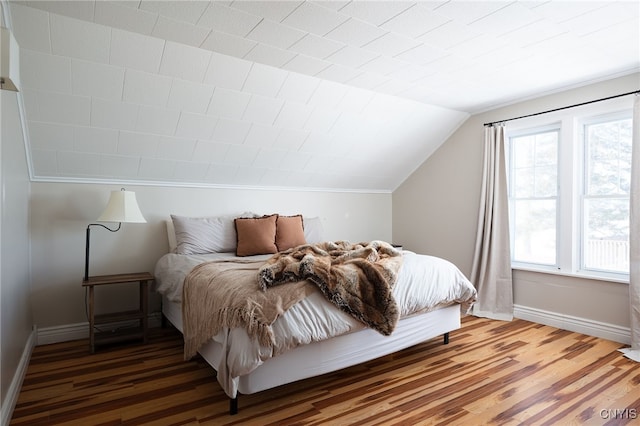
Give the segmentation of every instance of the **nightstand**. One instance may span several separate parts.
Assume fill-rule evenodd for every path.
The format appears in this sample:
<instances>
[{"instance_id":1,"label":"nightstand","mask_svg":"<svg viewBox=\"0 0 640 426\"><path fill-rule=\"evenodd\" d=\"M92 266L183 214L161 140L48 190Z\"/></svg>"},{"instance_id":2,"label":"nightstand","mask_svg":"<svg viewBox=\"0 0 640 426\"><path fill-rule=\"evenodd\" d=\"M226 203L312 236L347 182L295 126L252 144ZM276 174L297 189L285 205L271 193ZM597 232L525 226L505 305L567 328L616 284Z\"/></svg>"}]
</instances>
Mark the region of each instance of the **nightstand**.
<instances>
[{"instance_id":1,"label":"nightstand","mask_svg":"<svg viewBox=\"0 0 640 426\"><path fill-rule=\"evenodd\" d=\"M89 295L88 301L90 336L90 351L94 354L96 345L101 344L140 339L146 344L148 336L148 288L149 284L154 278L149 272L142 272L140 273L122 274L98 276L92 276L82 282L82 287L88 287ZM100 286L116 284L125 284L128 283L138 283L139 287L139 308L138 310L95 315L94 293L95 286ZM139 327L133 328L127 328L120 331L110 332L95 332L96 325L130 320L139 320Z\"/></svg>"}]
</instances>

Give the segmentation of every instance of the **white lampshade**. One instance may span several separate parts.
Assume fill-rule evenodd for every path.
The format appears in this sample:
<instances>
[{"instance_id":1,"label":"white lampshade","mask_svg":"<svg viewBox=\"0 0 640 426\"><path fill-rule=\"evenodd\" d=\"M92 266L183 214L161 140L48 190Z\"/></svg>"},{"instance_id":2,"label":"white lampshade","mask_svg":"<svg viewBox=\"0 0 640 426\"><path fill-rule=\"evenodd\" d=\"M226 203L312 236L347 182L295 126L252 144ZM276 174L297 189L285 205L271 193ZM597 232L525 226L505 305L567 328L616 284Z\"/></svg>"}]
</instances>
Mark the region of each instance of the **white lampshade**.
<instances>
[{"instance_id":1,"label":"white lampshade","mask_svg":"<svg viewBox=\"0 0 640 426\"><path fill-rule=\"evenodd\" d=\"M117 191L112 191L106 208L97 220L105 222L143 223L147 223L141 212L137 203L135 192L123 190Z\"/></svg>"}]
</instances>

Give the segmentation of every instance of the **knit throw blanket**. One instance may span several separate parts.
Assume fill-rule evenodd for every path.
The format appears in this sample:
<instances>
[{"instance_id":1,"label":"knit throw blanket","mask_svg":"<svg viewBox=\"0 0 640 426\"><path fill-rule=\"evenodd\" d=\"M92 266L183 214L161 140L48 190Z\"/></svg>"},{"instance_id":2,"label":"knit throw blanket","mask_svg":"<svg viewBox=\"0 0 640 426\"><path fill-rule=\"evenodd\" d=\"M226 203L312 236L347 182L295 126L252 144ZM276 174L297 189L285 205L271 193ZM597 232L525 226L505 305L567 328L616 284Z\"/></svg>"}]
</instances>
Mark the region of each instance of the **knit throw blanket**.
<instances>
[{"instance_id":1,"label":"knit throw blanket","mask_svg":"<svg viewBox=\"0 0 640 426\"><path fill-rule=\"evenodd\" d=\"M244 327L250 336L258 340L261 345L271 346L275 343L271 326L275 320L294 304L306 297L313 289L312 285L304 281L297 282L264 291L258 283L258 271L264 261L221 260L208 262L196 266L184 279L182 311L184 338L184 356L187 360L192 358L200 347L224 328Z\"/></svg>"},{"instance_id":2,"label":"knit throw blanket","mask_svg":"<svg viewBox=\"0 0 640 426\"><path fill-rule=\"evenodd\" d=\"M373 241L369 243L352 244L345 241L340 241L298 246L276 254L259 269L259 282L263 289L274 289L285 283L307 280L315 284L329 301L348 314L384 335L391 335L399 318L399 311L392 293L402 262L402 254L388 243L381 241Z\"/></svg>"}]
</instances>

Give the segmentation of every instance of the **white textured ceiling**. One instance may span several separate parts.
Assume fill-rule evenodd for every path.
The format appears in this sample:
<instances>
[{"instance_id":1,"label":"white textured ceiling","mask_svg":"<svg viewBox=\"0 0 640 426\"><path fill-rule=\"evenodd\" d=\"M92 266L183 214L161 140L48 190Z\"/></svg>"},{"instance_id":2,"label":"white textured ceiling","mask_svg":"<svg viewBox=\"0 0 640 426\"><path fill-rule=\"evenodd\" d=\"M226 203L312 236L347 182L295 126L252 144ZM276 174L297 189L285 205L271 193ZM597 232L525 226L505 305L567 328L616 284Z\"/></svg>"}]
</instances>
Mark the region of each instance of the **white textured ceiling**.
<instances>
[{"instance_id":1,"label":"white textured ceiling","mask_svg":"<svg viewBox=\"0 0 640 426\"><path fill-rule=\"evenodd\" d=\"M11 26L21 47L21 92L24 99L32 175L37 179L128 181L165 183L392 191L472 113L536 95L640 70L640 1L154 1L130 1L17 1L11 3Z\"/></svg>"}]
</instances>

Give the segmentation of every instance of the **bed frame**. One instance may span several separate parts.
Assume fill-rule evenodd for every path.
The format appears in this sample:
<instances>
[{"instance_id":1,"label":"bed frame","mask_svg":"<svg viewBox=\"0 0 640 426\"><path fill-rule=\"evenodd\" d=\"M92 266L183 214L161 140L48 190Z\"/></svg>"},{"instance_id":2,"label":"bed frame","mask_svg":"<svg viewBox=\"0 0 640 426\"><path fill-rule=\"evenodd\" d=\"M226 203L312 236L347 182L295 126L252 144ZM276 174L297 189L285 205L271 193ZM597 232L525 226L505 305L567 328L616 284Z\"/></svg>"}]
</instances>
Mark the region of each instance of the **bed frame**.
<instances>
[{"instance_id":1,"label":"bed frame","mask_svg":"<svg viewBox=\"0 0 640 426\"><path fill-rule=\"evenodd\" d=\"M404 318L400 320L391 336L383 336L374 330L366 328L329 339L297 347L276 357L269 359L249 374L240 377L238 385L238 394L251 394L296 381L324 374L372 360L443 335L445 344L449 343L449 332L460 328L460 305L456 304L433 311ZM181 306L163 298L162 310L164 318L168 319L177 329L183 332L181 310ZM211 340L197 352L212 366L218 366L222 352L220 344ZM238 396L230 399L230 415L238 413Z\"/></svg>"}]
</instances>

